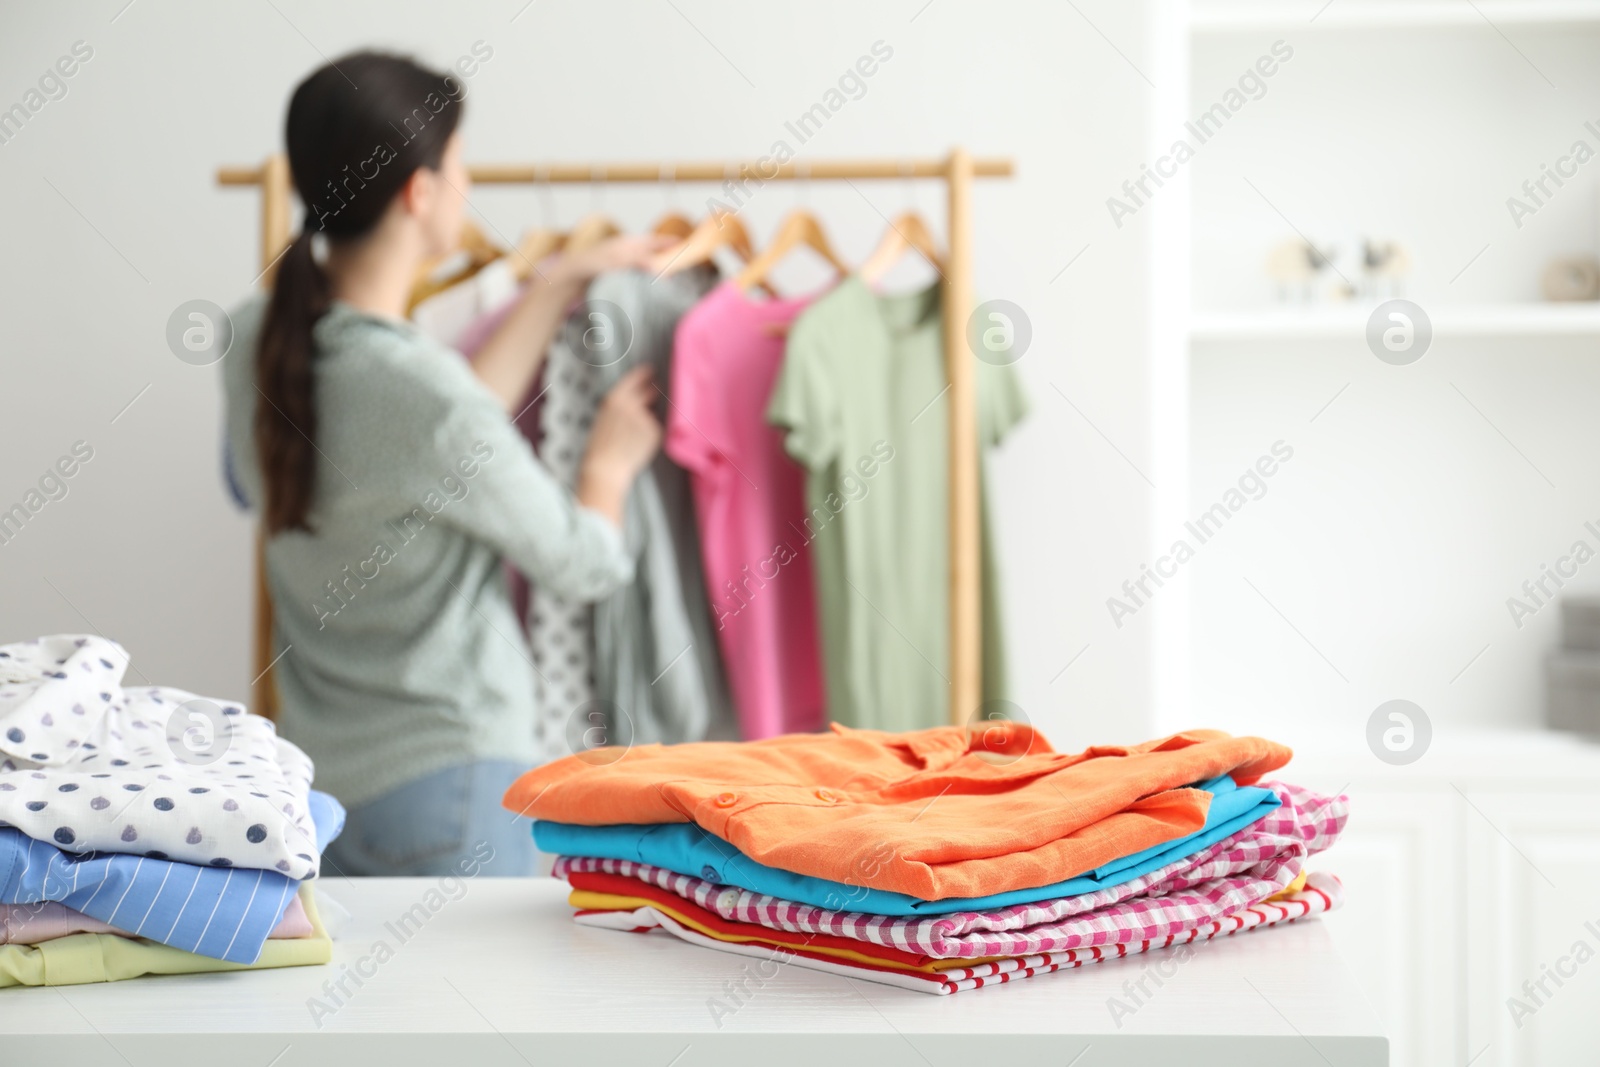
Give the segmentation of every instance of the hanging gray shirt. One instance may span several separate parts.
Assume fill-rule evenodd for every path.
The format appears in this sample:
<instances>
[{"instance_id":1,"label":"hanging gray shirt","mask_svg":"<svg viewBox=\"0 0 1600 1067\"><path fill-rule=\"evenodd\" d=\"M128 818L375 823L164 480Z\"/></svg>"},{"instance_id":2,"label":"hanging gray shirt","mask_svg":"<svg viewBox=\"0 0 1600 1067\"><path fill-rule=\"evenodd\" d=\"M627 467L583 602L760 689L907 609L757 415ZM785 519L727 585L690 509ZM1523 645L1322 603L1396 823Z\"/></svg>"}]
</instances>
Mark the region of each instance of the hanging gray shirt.
<instances>
[{"instance_id":1,"label":"hanging gray shirt","mask_svg":"<svg viewBox=\"0 0 1600 1067\"><path fill-rule=\"evenodd\" d=\"M687 474L662 452L634 484L625 512L623 539L635 565L635 579L593 604L594 693L598 708L607 720L610 743L667 743L737 737L705 587L693 502ZM670 388L673 335L680 317L717 283L714 271L697 269L655 279L639 271L610 272L592 281L585 305L570 319L561 344L551 350L550 381L571 380L560 371L578 361L595 386L589 392L598 398L634 366L654 366L656 385L666 394Z\"/></svg>"}]
</instances>

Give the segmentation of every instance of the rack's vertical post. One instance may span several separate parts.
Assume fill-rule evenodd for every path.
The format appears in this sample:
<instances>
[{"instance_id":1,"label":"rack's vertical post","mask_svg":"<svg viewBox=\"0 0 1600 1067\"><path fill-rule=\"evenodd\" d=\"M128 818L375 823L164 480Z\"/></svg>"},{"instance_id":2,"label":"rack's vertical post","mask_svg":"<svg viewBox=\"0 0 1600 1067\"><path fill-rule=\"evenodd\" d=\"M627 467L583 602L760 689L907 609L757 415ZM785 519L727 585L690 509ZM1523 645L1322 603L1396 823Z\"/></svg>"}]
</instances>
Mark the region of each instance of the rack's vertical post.
<instances>
[{"instance_id":1,"label":"rack's vertical post","mask_svg":"<svg viewBox=\"0 0 1600 1067\"><path fill-rule=\"evenodd\" d=\"M960 725L977 715L982 696L979 489L976 386L973 357L967 342L967 322L973 304L971 194L974 173L971 156L960 147L953 149L947 164L949 253L942 306L946 370L950 387L948 396L949 496L949 618L950 722Z\"/></svg>"},{"instance_id":2,"label":"rack's vertical post","mask_svg":"<svg viewBox=\"0 0 1600 1067\"><path fill-rule=\"evenodd\" d=\"M252 710L270 719L276 719L278 708L277 692L270 667L276 654L272 649L273 607L267 582L264 553L265 533L258 527L255 539L255 621L253 639L253 659L256 678L251 696ZM268 158L261 168L261 245L262 283L270 287L273 267L290 238L290 174L286 157L279 154Z\"/></svg>"},{"instance_id":3,"label":"rack's vertical post","mask_svg":"<svg viewBox=\"0 0 1600 1067\"><path fill-rule=\"evenodd\" d=\"M280 253L289 242L291 221L290 176L288 161L284 155L278 154L268 158L261 168L261 261L263 272L262 282L270 284L272 269Z\"/></svg>"}]
</instances>

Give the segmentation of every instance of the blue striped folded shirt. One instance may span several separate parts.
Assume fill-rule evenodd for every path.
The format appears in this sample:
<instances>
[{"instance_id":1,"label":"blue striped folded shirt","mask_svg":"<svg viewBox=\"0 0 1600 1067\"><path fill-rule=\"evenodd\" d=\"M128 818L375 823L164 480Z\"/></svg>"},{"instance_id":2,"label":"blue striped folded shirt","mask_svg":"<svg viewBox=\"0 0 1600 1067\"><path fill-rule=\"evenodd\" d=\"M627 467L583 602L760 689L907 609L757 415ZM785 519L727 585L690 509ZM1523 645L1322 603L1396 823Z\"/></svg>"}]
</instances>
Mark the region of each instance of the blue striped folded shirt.
<instances>
[{"instance_id":1,"label":"blue striped folded shirt","mask_svg":"<svg viewBox=\"0 0 1600 1067\"><path fill-rule=\"evenodd\" d=\"M197 954L243 964L255 963L271 931L277 926L300 883L274 870L202 866L129 854L97 853L73 854L8 827L0 829L0 903L23 905L53 900L130 933ZM319 851L326 848L343 828L345 811L334 797L312 790L308 799Z\"/></svg>"}]
</instances>

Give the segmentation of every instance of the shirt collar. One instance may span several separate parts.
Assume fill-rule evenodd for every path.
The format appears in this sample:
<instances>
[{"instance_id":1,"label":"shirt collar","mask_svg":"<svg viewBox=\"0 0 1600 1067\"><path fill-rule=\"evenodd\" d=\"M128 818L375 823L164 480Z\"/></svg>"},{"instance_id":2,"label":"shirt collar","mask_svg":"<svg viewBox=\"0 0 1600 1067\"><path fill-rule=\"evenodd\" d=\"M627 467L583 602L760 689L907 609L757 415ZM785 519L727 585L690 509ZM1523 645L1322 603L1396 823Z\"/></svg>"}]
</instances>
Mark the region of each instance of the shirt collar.
<instances>
[{"instance_id":1,"label":"shirt collar","mask_svg":"<svg viewBox=\"0 0 1600 1067\"><path fill-rule=\"evenodd\" d=\"M120 644L98 636L69 634L44 637L28 642L0 646L0 771L24 765L57 764L75 760L79 749L113 706L121 706L123 695L121 681L130 658Z\"/></svg>"}]
</instances>

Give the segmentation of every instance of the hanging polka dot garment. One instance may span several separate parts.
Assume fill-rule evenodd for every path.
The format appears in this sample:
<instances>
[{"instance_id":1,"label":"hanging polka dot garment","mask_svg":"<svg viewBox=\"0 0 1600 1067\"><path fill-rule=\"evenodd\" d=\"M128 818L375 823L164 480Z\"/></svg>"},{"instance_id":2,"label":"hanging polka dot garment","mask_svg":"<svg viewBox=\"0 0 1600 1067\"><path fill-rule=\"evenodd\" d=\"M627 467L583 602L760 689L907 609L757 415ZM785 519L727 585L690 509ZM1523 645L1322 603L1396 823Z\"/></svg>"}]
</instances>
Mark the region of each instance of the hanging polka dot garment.
<instances>
[{"instance_id":1,"label":"hanging polka dot garment","mask_svg":"<svg viewBox=\"0 0 1600 1067\"><path fill-rule=\"evenodd\" d=\"M231 702L208 700L182 690L156 686L125 688L120 684L130 658L119 644L96 636L60 635L0 647L0 824L70 852L124 853L207 866L274 870L297 880L316 876L319 859L308 803L313 767L301 749L278 737L272 723Z\"/></svg>"},{"instance_id":2,"label":"hanging polka dot garment","mask_svg":"<svg viewBox=\"0 0 1600 1067\"><path fill-rule=\"evenodd\" d=\"M571 714L592 702L595 697L593 611L591 604L568 601L535 587L526 626L537 677L537 719L533 728L543 761L566 755L565 723ZM586 304L573 313L550 346L546 366L546 388L537 456L564 485L575 489L595 411L604 388L599 369L583 358L585 333L590 327Z\"/></svg>"}]
</instances>

